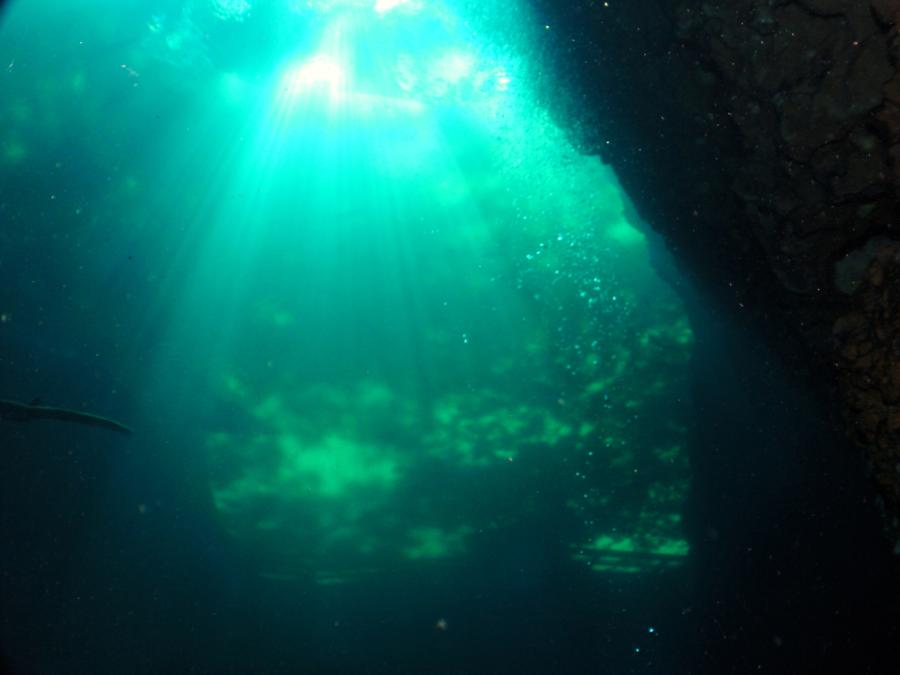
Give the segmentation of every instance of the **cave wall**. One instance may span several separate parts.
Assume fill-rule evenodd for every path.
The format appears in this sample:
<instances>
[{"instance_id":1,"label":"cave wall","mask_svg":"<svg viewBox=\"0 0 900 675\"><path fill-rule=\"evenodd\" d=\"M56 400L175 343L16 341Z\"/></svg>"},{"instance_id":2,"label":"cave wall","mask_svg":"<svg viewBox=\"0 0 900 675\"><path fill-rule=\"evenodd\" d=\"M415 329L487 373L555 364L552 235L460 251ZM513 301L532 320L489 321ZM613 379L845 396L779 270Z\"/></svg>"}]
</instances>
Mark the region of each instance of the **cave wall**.
<instances>
[{"instance_id":1,"label":"cave wall","mask_svg":"<svg viewBox=\"0 0 900 675\"><path fill-rule=\"evenodd\" d=\"M898 558L891 550L900 537L900 238L897 230L900 181L900 0L632 0L584 1L532 0L543 38L545 71L539 78L551 106L586 152L598 154L613 167L642 219L658 232L691 282L681 286L697 337L694 376L698 431L691 450L694 488L685 518L697 573L697 634L702 644L690 662L696 672L887 672L880 664L900 658ZM575 92L561 101L559 90Z\"/></svg>"},{"instance_id":2,"label":"cave wall","mask_svg":"<svg viewBox=\"0 0 900 675\"><path fill-rule=\"evenodd\" d=\"M579 140L588 151L600 154L616 171L642 217L666 238L667 244L698 285L713 296L723 310L741 316L750 329L766 334L788 364L811 372L811 389L845 415L844 430L860 443L885 508L885 525L896 538L900 508L900 337L891 304L874 314L872 294L887 298L897 284L898 206L900 139L900 32L900 0L646 0L562 3L534 0L539 20L545 25L548 70L545 85L566 72L578 93L561 112L566 120L580 119Z\"/></svg>"}]
</instances>

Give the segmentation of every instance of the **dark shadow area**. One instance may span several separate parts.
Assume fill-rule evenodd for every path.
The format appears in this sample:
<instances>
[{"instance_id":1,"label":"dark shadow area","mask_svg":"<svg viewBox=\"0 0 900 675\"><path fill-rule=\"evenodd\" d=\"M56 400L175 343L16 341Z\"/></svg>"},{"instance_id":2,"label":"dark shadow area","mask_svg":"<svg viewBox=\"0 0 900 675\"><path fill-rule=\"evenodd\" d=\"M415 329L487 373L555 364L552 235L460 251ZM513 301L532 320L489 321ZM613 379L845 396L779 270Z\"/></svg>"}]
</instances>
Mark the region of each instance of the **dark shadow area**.
<instances>
[{"instance_id":1,"label":"dark shadow area","mask_svg":"<svg viewBox=\"0 0 900 675\"><path fill-rule=\"evenodd\" d=\"M900 635L898 628L898 562L881 530L878 505L855 449L835 432L834 422L809 390L809 377L802 371L794 372L743 324L694 300L688 303L697 340L694 361L694 396L698 417L691 457L693 488L685 517L696 576L695 621L698 631L690 673L760 672L787 673L847 672L882 673L897 658Z\"/></svg>"}]
</instances>

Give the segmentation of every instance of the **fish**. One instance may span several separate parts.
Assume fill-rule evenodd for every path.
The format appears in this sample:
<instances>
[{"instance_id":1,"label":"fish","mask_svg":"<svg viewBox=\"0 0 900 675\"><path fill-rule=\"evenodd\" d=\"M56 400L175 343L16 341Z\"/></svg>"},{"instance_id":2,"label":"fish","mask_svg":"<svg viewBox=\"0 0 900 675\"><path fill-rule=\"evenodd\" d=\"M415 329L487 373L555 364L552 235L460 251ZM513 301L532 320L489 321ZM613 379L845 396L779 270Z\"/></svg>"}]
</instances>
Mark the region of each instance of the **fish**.
<instances>
[{"instance_id":1,"label":"fish","mask_svg":"<svg viewBox=\"0 0 900 675\"><path fill-rule=\"evenodd\" d=\"M29 403L25 403L0 398L0 420L16 422L25 422L34 420L49 419L76 423L113 430L125 434L132 434L131 428L115 420L90 413L62 408L43 405L38 398Z\"/></svg>"}]
</instances>

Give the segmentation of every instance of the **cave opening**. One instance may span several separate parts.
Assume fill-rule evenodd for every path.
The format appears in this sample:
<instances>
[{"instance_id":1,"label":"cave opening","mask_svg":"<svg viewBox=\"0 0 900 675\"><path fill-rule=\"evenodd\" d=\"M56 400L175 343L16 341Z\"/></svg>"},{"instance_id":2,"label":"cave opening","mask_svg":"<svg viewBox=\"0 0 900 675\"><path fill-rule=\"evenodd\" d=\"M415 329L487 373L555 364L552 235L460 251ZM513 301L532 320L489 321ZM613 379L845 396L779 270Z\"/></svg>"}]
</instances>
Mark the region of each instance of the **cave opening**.
<instances>
[{"instance_id":1,"label":"cave opening","mask_svg":"<svg viewBox=\"0 0 900 675\"><path fill-rule=\"evenodd\" d=\"M3 590L18 619L4 613L4 649L22 666L117 672L126 646L141 650L144 631L171 645L146 658L158 668L176 658L179 630L198 632L197 659L210 667L271 668L278 662L359 672L396 650L398 670L426 667L431 642L447 633L451 663L466 663L493 641L487 664L592 660L614 663L650 658L673 604L683 599L689 549L680 521L690 478L686 452L691 422L688 374L693 337L682 301L649 263L654 236L642 225L609 167L579 151L538 98L533 42L543 36L526 7L460 2L219 2L15 3L3 21L2 59L5 63L3 237L15 282L3 296L6 388L22 383L126 416L135 433L118 455L106 439L66 437L69 452L49 483L7 484L9 495L38 490L48 499L40 521L51 530L68 524L63 545L19 533L20 553L9 562L14 582L43 555L62 590L35 601L17 582ZM39 468L61 438L51 429L8 436L13 449L38 444L25 466ZM512 657L498 636L528 635L532 648ZM231 645L212 655L205 638L225 629ZM591 625L614 625L605 645L594 645ZM556 639L565 640L572 654L559 656ZM97 443L111 454L84 456ZM58 490L75 474L81 487Z\"/></svg>"},{"instance_id":2,"label":"cave opening","mask_svg":"<svg viewBox=\"0 0 900 675\"><path fill-rule=\"evenodd\" d=\"M3 89L0 140L0 267L11 281L0 292L3 396L52 398L127 419L135 434L125 441L46 425L3 425L2 536L13 543L3 569L0 645L14 672L183 672L186 660L202 672L678 672L721 665L741 634L762 661L803 642L788 618L815 613L815 585L795 586L802 568L824 585L853 565L848 555L810 567L834 543L815 529L853 527L852 516L834 517L857 493L823 510L823 492L839 484L810 481L810 464L831 475L846 470L835 442L819 408L765 340L747 333L739 307L723 312L696 253L651 229L677 199L641 185L643 167L666 165L676 187L708 172L706 148L689 158L617 130L612 107L628 78L611 66L603 89L586 94L581 15L548 12L546 3L461 0L184 0L71 2L12 2L0 25ZM747 594L791 596L783 611L749 625ZM642 122L650 105L631 112Z\"/></svg>"}]
</instances>

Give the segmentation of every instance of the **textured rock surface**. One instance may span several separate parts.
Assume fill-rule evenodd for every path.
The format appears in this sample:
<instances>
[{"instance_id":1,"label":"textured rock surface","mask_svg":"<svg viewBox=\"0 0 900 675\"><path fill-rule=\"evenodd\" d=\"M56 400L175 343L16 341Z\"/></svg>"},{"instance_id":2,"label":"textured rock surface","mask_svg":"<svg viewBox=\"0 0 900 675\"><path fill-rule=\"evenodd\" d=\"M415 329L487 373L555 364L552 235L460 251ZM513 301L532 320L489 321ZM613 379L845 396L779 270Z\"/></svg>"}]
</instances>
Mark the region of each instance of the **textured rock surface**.
<instances>
[{"instance_id":1,"label":"textured rock surface","mask_svg":"<svg viewBox=\"0 0 900 675\"><path fill-rule=\"evenodd\" d=\"M900 472L887 473L884 457L900 454L898 436L859 434L860 411L831 327L844 315L872 318L862 305L867 295L850 293L838 277L837 263L870 242L900 241L900 74L900 0L647 0L565 3L536 0L541 20L560 37L556 47L569 63L581 63L582 98L595 115L585 142L615 168L640 213L659 233L702 286L771 337L786 358L813 370L824 398L844 406L849 428L876 468L891 523L900 513ZM886 351L880 367L896 368L897 351ZM879 424L889 426L890 408L878 408Z\"/></svg>"},{"instance_id":2,"label":"textured rock surface","mask_svg":"<svg viewBox=\"0 0 900 675\"><path fill-rule=\"evenodd\" d=\"M720 114L731 121L743 161L735 169L731 185L744 235L761 244L787 319L816 358L816 367L838 365L839 401L853 436L866 451L887 509L887 526L895 537L900 506L900 437L896 428L898 398L882 380L900 367L900 352L889 345L898 335L893 317L900 314L900 297L883 277L891 268L887 260L876 261L865 288L846 300L835 283L835 262L865 240L895 236L900 182L896 161L900 148L900 78L898 74L900 3L853 0L808 0L790 3L722 1L682 4L677 20L681 38L705 59L705 64L723 93ZM847 312L855 319L856 331L842 337L854 341L836 360L832 353L841 346L828 339L822 328ZM846 354L868 349L869 353L857 355L848 369Z\"/></svg>"},{"instance_id":3,"label":"textured rock surface","mask_svg":"<svg viewBox=\"0 0 900 675\"><path fill-rule=\"evenodd\" d=\"M697 334L693 379L695 404L701 415L690 450L694 485L684 521L697 577L695 629L700 645L678 672L892 673L900 656L900 557L891 554L900 506L898 383L900 200L900 0L532 0L547 44L546 98L556 102L559 76L577 93L557 110L586 147L612 165L642 218L659 233L694 283L682 290Z\"/></svg>"},{"instance_id":4,"label":"textured rock surface","mask_svg":"<svg viewBox=\"0 0 900 675\"><path fill-rule=\"evenodd\" d=\"M835 322L834 332L840 347L839 373L841 384L840 390L848 423L858 442L869 451L874 477L892 520L889 525L895 532L898 528L896 515L900 510L900 245L884 245L878 250L865 278L854 294L853 310Z\"/></svg>"}]
</instances>

